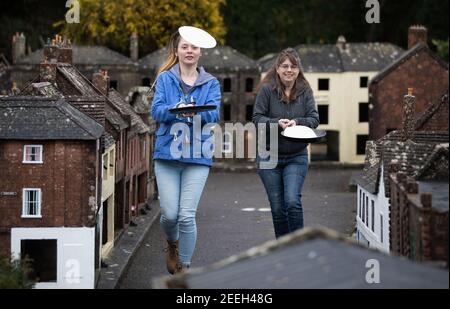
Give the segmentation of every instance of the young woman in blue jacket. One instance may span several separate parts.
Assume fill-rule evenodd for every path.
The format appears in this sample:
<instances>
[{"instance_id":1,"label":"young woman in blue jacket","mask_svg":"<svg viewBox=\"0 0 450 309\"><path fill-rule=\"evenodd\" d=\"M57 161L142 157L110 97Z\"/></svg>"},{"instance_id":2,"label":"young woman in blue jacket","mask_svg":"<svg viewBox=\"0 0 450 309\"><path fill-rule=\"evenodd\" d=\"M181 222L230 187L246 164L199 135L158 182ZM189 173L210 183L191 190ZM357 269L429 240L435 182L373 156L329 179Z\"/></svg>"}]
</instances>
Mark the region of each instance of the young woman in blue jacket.
<instances>
[{"instance_id":1,"label":"young woman in blue jacket","mask_svg":"<svg viewBox=\"0 0 450 309\"><path fill-rule=\"evenodd\" d=\"M167 238L167 269L172 274L189 268L197 239L196 210L212 164L212 152L203 153L205 148L212 149L211 136L197 131L192 123L192 118L204 125L208 123L215 123L219 121L221 96L220 83L215 77L205 71L203 67L198 67L198 61L202 54L201 48L193 44L189 37L182 37L178 31L171 37L168 48L169 52L166 61L159 70L156 82L156 88L151 110L152 117L160 124L156 134L156 142L154 154L155 172L160 200L161 214L160 222ZM188 106L193 104L197 106L204 105L217 105L215 110L179 115L171 113L170 108ZM180 126L189 129L178 131L172 129ZM184 147L183 152L179 151L180 147ZM194 144L202 146L196 148Z\"/></svg>"}]
</instances>

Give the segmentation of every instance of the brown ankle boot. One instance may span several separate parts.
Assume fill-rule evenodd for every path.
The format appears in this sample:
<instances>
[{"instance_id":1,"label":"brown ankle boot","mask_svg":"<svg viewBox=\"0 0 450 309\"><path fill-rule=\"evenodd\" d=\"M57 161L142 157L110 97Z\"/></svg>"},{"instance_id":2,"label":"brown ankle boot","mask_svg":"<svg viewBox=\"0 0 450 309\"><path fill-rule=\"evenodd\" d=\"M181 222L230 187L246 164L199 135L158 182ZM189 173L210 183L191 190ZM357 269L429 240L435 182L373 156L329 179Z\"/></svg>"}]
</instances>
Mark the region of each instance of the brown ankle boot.
<instances>
[{"instance_id":1,"label":"brown ankle boot","mask_svg":"<svg viewBox=\"0 0 450 309\"><path fill-rule=\"evenodd\" d=\"M170 274L174 274L177 270L179 262L178 245L178 241L170 242L172 241L167 241L168 245L166 249L167 254L166 261L167 265L167 269Z\"/></svg>"}]
</instances>

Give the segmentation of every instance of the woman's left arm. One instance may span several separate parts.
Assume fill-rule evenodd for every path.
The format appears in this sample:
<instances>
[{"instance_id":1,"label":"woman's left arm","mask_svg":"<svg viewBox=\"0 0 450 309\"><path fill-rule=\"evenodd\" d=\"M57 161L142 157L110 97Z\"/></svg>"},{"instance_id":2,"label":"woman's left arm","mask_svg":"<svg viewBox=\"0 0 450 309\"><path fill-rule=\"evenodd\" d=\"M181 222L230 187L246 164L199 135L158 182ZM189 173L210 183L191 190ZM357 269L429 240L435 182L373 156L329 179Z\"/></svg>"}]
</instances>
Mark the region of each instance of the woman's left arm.
<instances>
[{"instance_id":1,"label":"woman's left arm","mask_svg":"<svg viewBox=\"0 0 450 309\"><path fill-rule=\"evenodd\" d=\"M212 83L211 87L209 90L205 104L206 105L216 105L217 107L216 109L211 111L207 111L199 113L201 116L202 123L215 123L219 121L220 117L220 109L221 97L220 84L219 82L216 78Z\"/></svg>"},{"instance_id":2,"label":"woman's left arm","mask_svg":"<svg viewBox=\"0 0 450 309\"><path fill-rule=\"evenodd\" d=\"M305 104L306 113L305 111L305 117L300 117L292 119L296 122L297 125L305 126L309 127L313 129L317 128L319 125L319 116L316 105L314 97L313 92L312 90L307 90L305 97L306 97Z\"/></svg>"}]
</instances>

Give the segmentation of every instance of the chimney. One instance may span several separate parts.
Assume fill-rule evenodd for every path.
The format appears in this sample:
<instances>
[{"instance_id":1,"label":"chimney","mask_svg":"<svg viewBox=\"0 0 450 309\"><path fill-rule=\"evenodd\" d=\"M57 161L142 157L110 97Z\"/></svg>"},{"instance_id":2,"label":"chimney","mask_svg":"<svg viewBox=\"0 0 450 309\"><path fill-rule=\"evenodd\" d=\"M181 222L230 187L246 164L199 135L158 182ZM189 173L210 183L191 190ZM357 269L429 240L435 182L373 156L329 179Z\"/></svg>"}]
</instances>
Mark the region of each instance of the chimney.
<instances>
[{"instance_id":1,"label":"chimney","mask_svg":"<svg viewBox=\"0 0 450 309\"><path fill-rule=\"evenodd\" d=\"M413 88L408 88L408 93L404 98L403 112L402 125L403 123L402 132L402 137L403 141L406 141L412 138L413 136L415 125L415 96L413 96Z\"/></svg>"},{"instance_id":2,"label":"chimney","mask_svg":"<svg viewBox=\"0 0 450 309\"><path fill-rule=\"evenodd\" d=\"M58 56L58 62L70 64L73 64L73 53L71 41L64 38L61 42L59 49Z\"/></svg>"},{"instance_id":3,"label":"chimney","mask_svg":"<svg viewBox=\"0 0 450 309\"><path fill-rule=\"evenodd\" d=\"M408 177L407 179L406 188L406 192L409 194L418 194L418 189L419 191L418 184L412 177Z\"/></svg>"},{"instance_id":4,"label":"chimney","mask_svg":"<svg viewBox=\"0 0 450 309\"><path fill-rule=\"evenodd\" d=\"M57 61L58 57L58 48L56 44L56 39L51 39L53 40L48 39L47 42L47 43L44 47L43 54L44 62L50 62L53 60Z\"/></svg>"},{"instance_id":5,"label":"chimney","mask_svg":"<svg viewBox=\"0 0 450 309\"><path fill-rule=\"evenodd\" d=\"M430 193L422 193L420 196L420 198L422 205L425 209L431 209L432 207L432 194Z\"/></svg>"},{"instance_id":6,"label":"chimney","mask_svg":"<svg viewBox=\"0 0 450 309\"><path fill-rule=\"evenodd\" d=\"M106 96L108 96L108 93L110 85L110 79L106 70L99 70L99 72L94 73L92 78L92 82L95 87L99 90Z\"/></svg>"},{"instance_id":7,"label":"chimney","mask_svg":"<svg viewBox=\"0 0 450 309\"><path fill-rule=\"evenodd\" d=\"M50 41L50 39L47 40L47 44L44 47L44 59L47 59L47 61L51 61L54 58L56 62L72 64L73 63L73 59L72 46L70 40L64 39L59 35L55 35L55 38Z\"/></svg>"},{"instance_id":8,"label":"chimney","mask_svg":"<svg viewBox=\"0 0 450 309\"><path fill-rule=\"evenodd\" d=\"M414 26L410 26L408 36L408 49L412 48L419 43L422 43L427 45L427 38L428 40L427 33L427 28L421 25L412 25Z\"/></svg>"},{"instance_id":9,"label":"chimney","mask_svg":"<svg viewBox=\"0 0 450 309\"><path fill-rule=\"evenodd\" d=\"M18 31L12 38L12 64L16 64L18 60L26 54L26 39L23 33L19 34Z\"/></svg>"},{"instance_id":10,"label":"chimney","mask_svg":"<svg viewBox=\"0 0 450 309\"><path fill-rule=\"evenodd\" d=\"M347 43L345 38L342 34L341 36L339 36L336 44L340 49L344 50L346 49L346 45Z\"/></svg>"},{"instance_id":11,"label":"chimney","mask_svg":"<svg viewBox=\"0 0 450 309\"><path fill-rule=\"evenodd\" d=\"M39 76L40 82L47 82L54 83L56 82L57 66L57 59L54 58L49 60L48 58L44 58L44 60L40 65L40 69Z\"/></svg>"},{"instance_id":12,"label":"chimney","mask_svg":"<svg viewBox=\"0 0 450 309\"><path fill-rule=\"evenodd\" d=\"M133 33L130 38L130 56L131 60L135 62L138 61L139 53L139 49L138 36L137 32L133 32Z\"/></svg>"}]
</instances>

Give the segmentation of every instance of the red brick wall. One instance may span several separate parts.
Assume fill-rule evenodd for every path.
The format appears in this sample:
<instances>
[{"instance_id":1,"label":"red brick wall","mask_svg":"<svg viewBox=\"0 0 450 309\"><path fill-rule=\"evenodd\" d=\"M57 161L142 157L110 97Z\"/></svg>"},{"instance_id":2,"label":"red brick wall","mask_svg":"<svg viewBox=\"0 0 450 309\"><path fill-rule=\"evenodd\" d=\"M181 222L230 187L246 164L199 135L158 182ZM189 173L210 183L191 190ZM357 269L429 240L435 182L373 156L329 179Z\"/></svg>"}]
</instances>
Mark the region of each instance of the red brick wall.
<instances>
[{"instance_id":1,"label":"red brick wall","mask_svg":"<svg viewBox=\"0 0 450 309\"><path fill-rule=\"evenodd\" d=\"M448 131L449 129L449 115L448 100L447 102L443 102L438 109L427 121L420 129L420 130L427 131Z\"/></svg>"},{"instance_id":2,"label":"red brick wall","mask_svg":"<svg viewBox=\"0 0 450 309\"><path fill-rule=\"evenodd\" d=\"M0 182L0 191L17 192L17 196L6 196L0 197L0 230L7 231L12 227L67 227L90 226L94 220L96 189L95 185L97 164L96 145L94 141L84 142L78 141L0 141L0 168L2 175ZM42 193L42 219L29 219L21 218L22 212L22 188L40 188ZM23 164L23 148L25 144L43 145L43 164Z\"/></svg>"},{"instance_id":3,"label":"red brick wall","mask_svg":"<svg viewBox=\"0 0 450 309\"><path fill-rule=\"evenodd\" d=\"M429 54L426 50L423 50L400 65L392 72L376 83L370 85L371 102L373 106L369 113L369 134L372 141L380 138L385 135L387 129L397 129L402 127L403 98L407 93L408 88L414 88L414 94L416 97L416 116L421 113L430 105L438 101L448 88L449 80L448 71Z\"/></svg>"}]
</instances>

